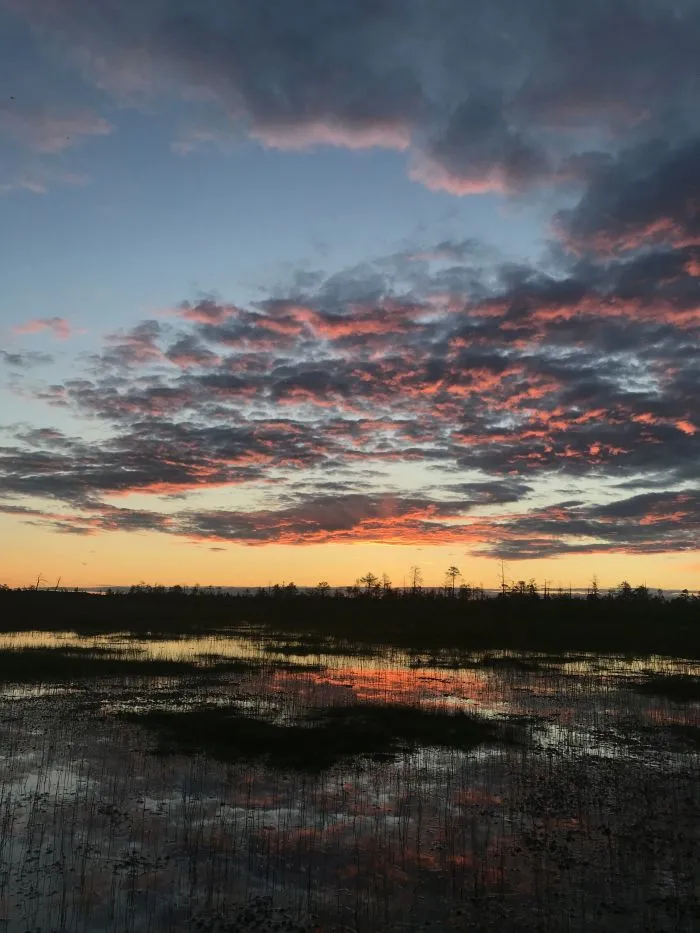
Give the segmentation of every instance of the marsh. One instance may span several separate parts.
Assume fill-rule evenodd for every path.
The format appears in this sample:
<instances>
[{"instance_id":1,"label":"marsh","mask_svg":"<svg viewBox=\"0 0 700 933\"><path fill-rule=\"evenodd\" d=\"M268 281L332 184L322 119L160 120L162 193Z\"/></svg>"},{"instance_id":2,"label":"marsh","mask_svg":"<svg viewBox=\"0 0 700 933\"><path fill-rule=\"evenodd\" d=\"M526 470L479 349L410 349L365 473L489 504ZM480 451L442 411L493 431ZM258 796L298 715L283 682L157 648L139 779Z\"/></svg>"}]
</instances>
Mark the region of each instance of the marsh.
<instances>
[{"instance_id":1,"label":"marsh","mask_svg":"<svg viewBox=\"0 0 700 933\"><path fill-rule=\"evenodd\" d=\"M38 929L76 931L294 930L363 931L442 929L519 930L695 930L698 923L700 814L698 664L683 658L520 652L407 652L391 647L351 650L346 643L305 648L260 631L192 637L137 638L132 634L81 635L67 631L6 634L0 641L0 819L0 919L7 933Z\"/></svg>"}]
</instances>

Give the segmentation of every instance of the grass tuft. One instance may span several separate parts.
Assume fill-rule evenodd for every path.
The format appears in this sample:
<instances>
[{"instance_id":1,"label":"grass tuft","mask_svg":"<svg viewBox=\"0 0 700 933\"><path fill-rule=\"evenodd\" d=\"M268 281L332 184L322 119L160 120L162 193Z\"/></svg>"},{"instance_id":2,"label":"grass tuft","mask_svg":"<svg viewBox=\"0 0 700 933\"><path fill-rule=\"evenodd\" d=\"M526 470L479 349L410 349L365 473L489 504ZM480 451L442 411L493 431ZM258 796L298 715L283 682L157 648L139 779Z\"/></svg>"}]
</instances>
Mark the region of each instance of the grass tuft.
<instances>
[{"instance_id":1,"label":"grass tuft","mask_svg":"<svg viewBox=\"0 0 700 933\"><path fill-rule=\"evenodd\" d=\"M282 725L242 714L238 707L214 707L182 712L153 712L124 714L124 718L154 732L158 738L157 752L162 754L202 752L220 760L259 759L274 769L313 772L323 771L344 760L361 757L385 760L412 749L428 746L469 750L481 745L517 741L521 732L515 725L490 722L462 712L455 713L395 704L379 705L363 703L354 705L328 707L316 711L303 720Z\"/></svg>"},{"instance_id":2,"label":"grass tuft","mask_svg":"<svg viewBox=\"0 0 700 933\"><path fill-rule=\"evenodd\" d=\"M679 702L696 701L700 700L700 676L684 674L648 674L644 680L638 681L633 685L636 691L647 695L663 697Z\"/></svg>"}]
</instances>

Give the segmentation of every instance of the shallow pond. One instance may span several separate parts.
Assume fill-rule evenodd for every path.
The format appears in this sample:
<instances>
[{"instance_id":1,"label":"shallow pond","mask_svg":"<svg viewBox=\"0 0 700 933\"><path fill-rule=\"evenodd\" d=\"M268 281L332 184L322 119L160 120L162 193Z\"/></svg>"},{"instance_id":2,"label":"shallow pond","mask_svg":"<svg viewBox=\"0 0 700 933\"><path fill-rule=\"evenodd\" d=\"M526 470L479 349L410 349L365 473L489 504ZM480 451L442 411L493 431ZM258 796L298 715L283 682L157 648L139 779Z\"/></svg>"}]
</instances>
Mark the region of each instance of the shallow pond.
<instances>
[{"instance_id":1,"label":"shallow pond","mask_svg":"<svg viewBox=\"0 0 700 933\"><path fill-rule=\"evenodd\" d=\"M251 631L247 636L138 640L121 635L88 638L71 634L25 633L0 637L0 930L160 933L189 930L307 930L690 931L700 929L699 667L681 659L474 653L419 655L388 650L354 652L348 644L276 641Z\"/></svg>"}]
</instances>

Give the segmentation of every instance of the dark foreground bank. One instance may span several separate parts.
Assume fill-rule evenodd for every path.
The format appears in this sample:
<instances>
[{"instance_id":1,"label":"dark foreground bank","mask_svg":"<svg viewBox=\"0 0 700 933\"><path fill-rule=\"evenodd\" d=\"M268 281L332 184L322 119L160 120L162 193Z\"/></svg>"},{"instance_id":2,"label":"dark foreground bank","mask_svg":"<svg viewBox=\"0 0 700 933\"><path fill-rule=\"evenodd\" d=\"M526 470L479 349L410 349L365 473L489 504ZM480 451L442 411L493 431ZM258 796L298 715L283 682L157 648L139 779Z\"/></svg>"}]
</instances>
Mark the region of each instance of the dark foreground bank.
<instances>
[{"instance_id":1,"label":"dark foreground bank","mask_svg":"<svg viewBox=\"0 0 700 933\"><path fill-rule=\"evenodd\" d=\"M231 594L197 590L136 588L132 592L101 595L79 592L0 589L0 631L28 630L95 632L127 631L136 634L201 634L225 630L249 631L252 626L268 634L285 635L311 646L339 639L372 646L381 645L424 651L492 648L540 651L589 651L700 657L700 598L687 594L668 600L651 596L646 592L619 590L605 597L578 598L565 595L541 596L524 594L490 597L478 593L469 597L431 592L409 593L397 592L325 594L300 592L293 588L275 588L248 594Z\"/></svg>"}]
</instances>

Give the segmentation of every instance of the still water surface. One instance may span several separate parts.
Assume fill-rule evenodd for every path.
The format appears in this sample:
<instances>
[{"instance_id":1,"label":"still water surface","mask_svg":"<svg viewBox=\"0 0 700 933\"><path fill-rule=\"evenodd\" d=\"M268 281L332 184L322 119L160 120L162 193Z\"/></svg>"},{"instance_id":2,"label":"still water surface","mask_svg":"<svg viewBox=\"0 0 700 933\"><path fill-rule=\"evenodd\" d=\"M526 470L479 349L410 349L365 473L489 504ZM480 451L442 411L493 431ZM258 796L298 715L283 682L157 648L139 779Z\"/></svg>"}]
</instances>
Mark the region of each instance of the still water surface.
<instances>
[{"instance_id":1,"label":"still water surface","mask_svg":"<svg viewBox=\"0 0 700 933\"><path fill-rule=\"evenodd\" d=\"M422 655L329 644L321 648L274 641L251 632L249 636L135 640L127 636L80 637L74 634L26 633L0 636L0 651L92 649L100 656L191 662L191 671L165 676L116 676L15 683L7 673L0 689L0 930L160 933L189 930L413 930L692 931L700 928L700 769L697 757L700 704L665 688L666 678L698 678L698 665L680 659L504 654ZM202 735L201 749L163 748L162 736L133 715L235 712L249 721L275 726L281 743L288 727L311 725L319 712L364 706L465 714L496 729L466 748L441 736L399 737L384 754L348 754L317 770L282 766L273 748L236 755L236 731L225 756Z\"/></svg>"}]
</instances>

